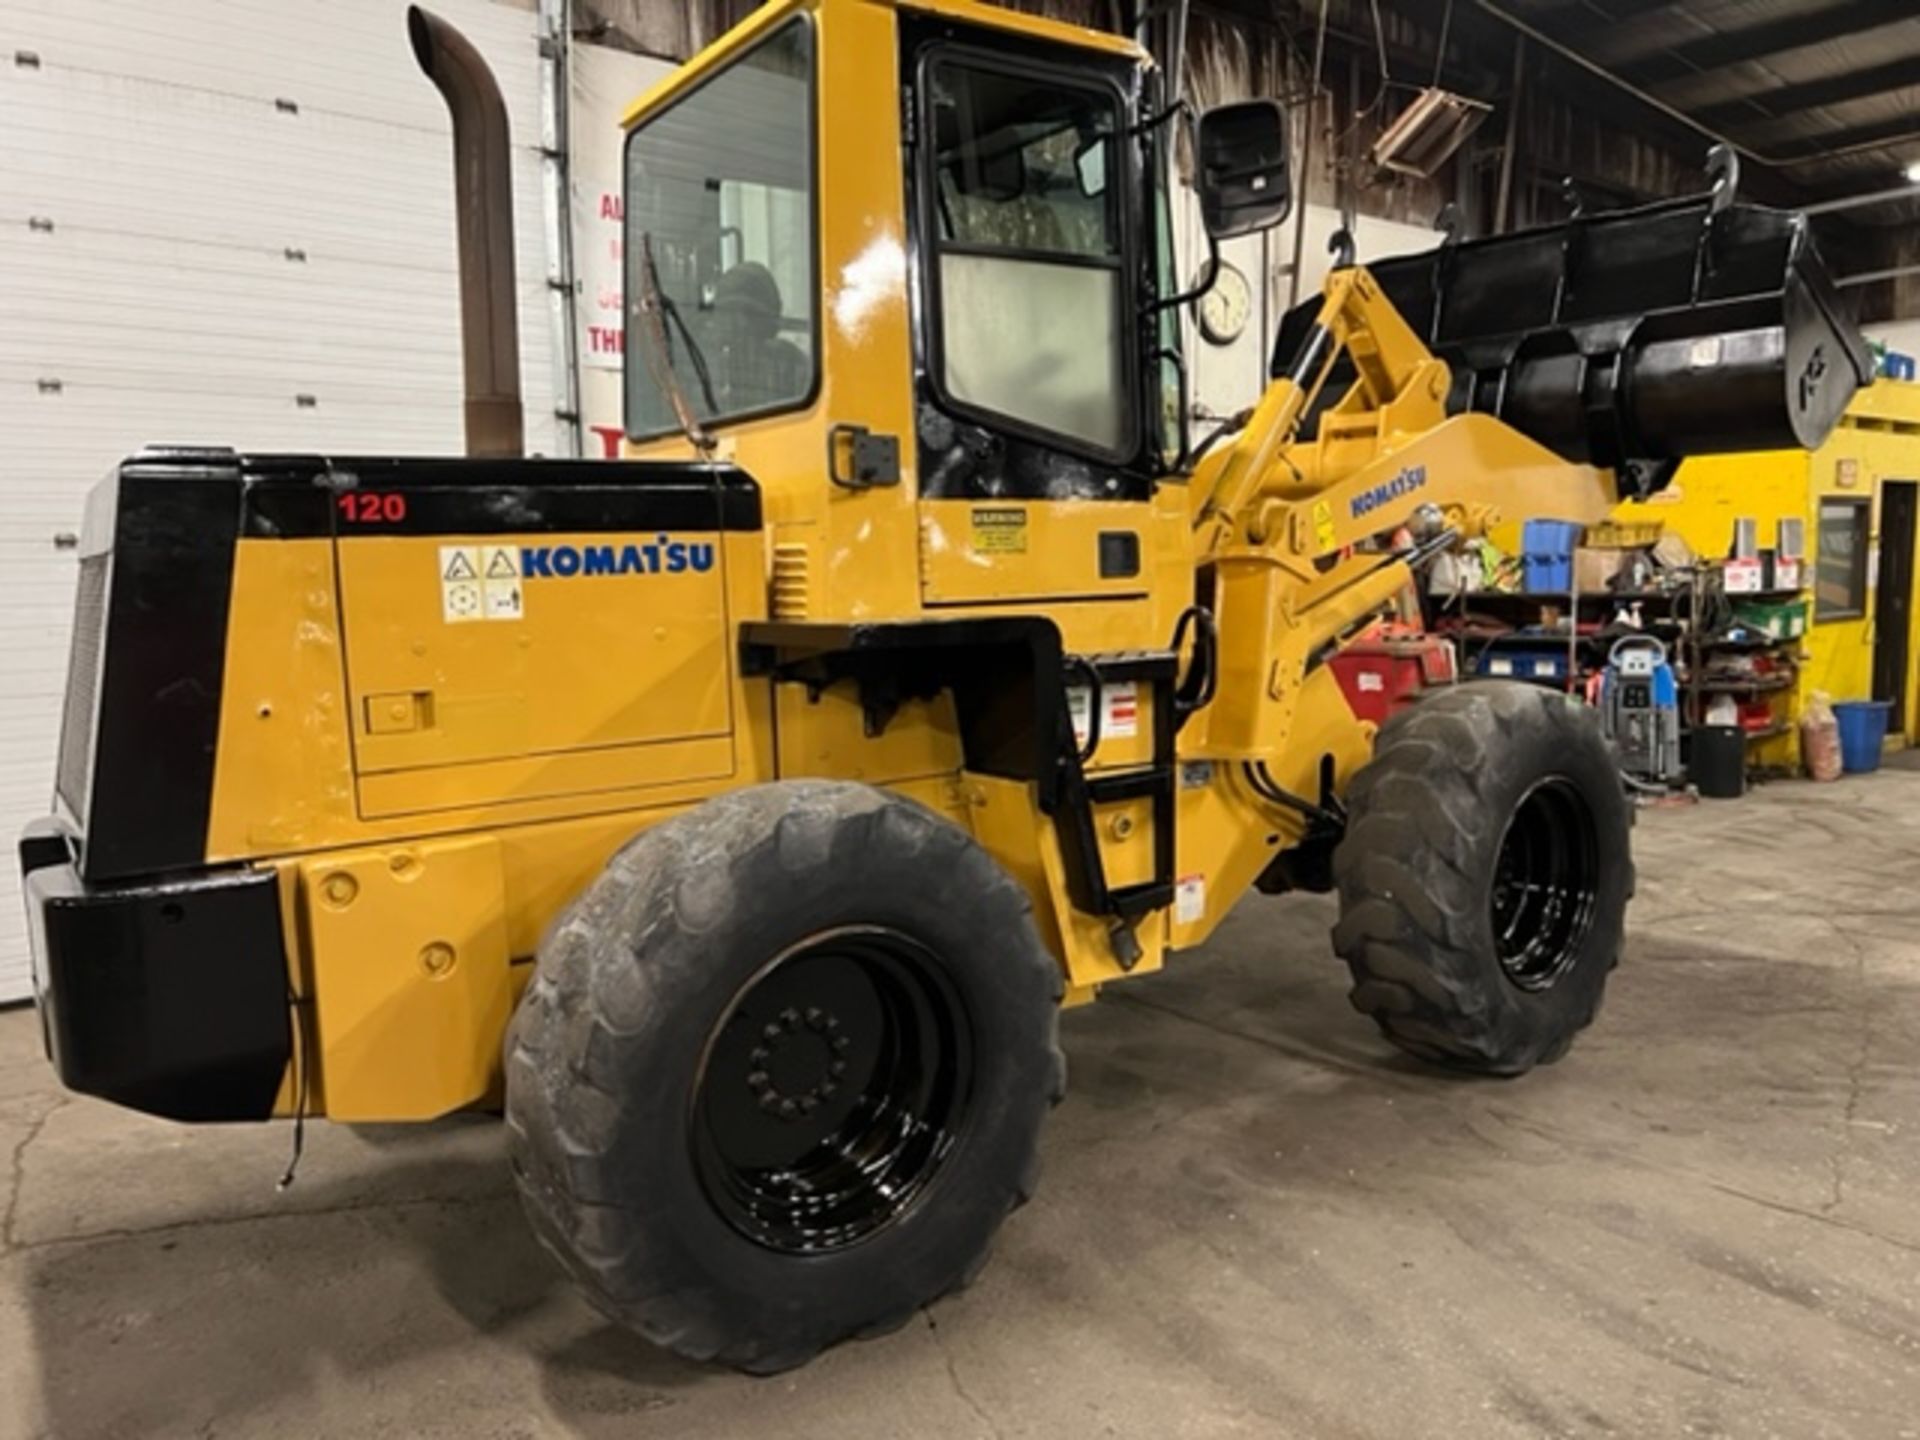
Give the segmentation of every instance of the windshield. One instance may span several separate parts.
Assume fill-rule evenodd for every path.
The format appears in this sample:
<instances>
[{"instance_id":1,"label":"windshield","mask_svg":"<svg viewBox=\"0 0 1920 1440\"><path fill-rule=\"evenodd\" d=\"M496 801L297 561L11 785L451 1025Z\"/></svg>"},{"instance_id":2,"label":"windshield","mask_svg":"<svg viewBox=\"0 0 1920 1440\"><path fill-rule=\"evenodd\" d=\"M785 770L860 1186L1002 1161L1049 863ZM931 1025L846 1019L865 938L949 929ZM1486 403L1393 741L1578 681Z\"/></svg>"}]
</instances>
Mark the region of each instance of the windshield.
<instances>
[{"instance_id":1,"label":"windshield","mask_svg":"<svg viewBox=\"0 0 1920 1440\"><path fill-rule=\"evenodd\" d=\"M626 418L628 434L639 439L678 429L672 398L662 384L667 364L693 416L707 424L797 407L812 395L817 371L812 137L812 28L797 20L634 130L627 141L625 222ZM650 287L661 297L657 326L641 311ZM641 273L650 255L653 275Z\"/></svg>"}]
</instances>

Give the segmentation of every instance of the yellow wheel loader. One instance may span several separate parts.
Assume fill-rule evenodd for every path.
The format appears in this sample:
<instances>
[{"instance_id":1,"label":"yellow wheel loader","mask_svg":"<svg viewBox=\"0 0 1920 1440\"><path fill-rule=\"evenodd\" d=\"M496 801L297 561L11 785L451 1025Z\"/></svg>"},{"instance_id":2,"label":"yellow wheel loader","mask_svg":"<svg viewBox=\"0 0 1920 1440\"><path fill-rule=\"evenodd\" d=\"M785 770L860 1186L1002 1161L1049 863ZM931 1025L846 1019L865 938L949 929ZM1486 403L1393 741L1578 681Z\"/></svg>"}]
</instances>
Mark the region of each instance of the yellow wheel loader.
<instances>
[{"instance_id":1,"label":"yellow wheel loader","mask_svg":"<svg viewBox=\"0 0 1920 1440\"><path fill-rule=\"evenodd\" d=\"M1259 403L1219 432L1190 435L1170 218L1177 165L1188 163L1213 244L1279 222L1290 208L1284 111L1250 101L1191 116L1140 45L962 0L776 0L634 104L626 119L626 458L606 463L521 457L503 106L475 52L430 15L410 17L415 50L455 112L470 457L426 460L152 449L121 463L88 504L55 813L21 840L49 1054L69 1088L179 1121L405 1121L504 1105L514 1171L538 1236L601 1309L672 1350L764 1372L893 1325L976 1273L1004 1216L1033 1194L1042 1121L1066 1084L1056 1014L1201 945L1248 890L1336 890L1354 1003L1398 1046L1444 1065L1507 1076L1560 1057L1600 1004L1632 887L1627 800L1591 714L1554 692L1497 682L1437 690L1378 729L1355 718L1328 663L1443 551L1506 517L1595 520L1696 453L1819 443L1868 369L1799 217L1736 202L1724 164L1711 193L1360 267L1343 252L1318 298L1286 318Z\"/></svg>"}]
</instances>

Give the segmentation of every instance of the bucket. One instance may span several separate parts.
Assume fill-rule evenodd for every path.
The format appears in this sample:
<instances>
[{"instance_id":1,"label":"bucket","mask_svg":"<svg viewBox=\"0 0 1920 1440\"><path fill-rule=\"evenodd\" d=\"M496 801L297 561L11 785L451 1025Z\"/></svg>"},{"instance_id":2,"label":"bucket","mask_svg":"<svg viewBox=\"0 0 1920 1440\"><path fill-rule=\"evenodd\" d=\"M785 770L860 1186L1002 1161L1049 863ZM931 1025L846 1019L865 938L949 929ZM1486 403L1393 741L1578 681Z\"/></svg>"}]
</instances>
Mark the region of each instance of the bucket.
<instances>
[{"instance_id":1,"label":"bucket","mask_svg":"<svg viewBox=\"0 0 1920 1440\"><path fill-rule=\"evenodd\" d=\"M1840 702L1833 706L1838 725L1843 771L1851 773L1867 773L1879 769L1891 701L1868 700Z\"/></svg>"},{"instance_id":2,"label":"bucket","mask_svg":"<svg viewBox=\"0 0 1920 1440\"><path fill-rule=\"evenodd\" d=\"M1622 211L1584 214L1541 228L1443 244L1414 255L1372 260L1367 269L1396 309L1451 374L1448 413L1488 412L1569 461L1617 468L1629 461L1673 467L1686 456L1819 447L1876 367L1813 243L1805 216L1699 194ZM1288 374L1314 333L1323 301L1317 295L1285 316L1275 348L1273 374ZM1344 396L1354 370L1344 358L1327 381L1302 435L1315 435L1317 416Z\"/></svg>"},{"instance_id":3,"label":"bucket","mask_svg":"<svg viewBox=\"0 0 1920 1440\"><path fill-rule=\"evenodd\" d=\"M1741 798L1745 788L1746 732L1737 725L1703 725L1696 728L1691 738L1688 777L1701 796L1707 798Z\"/></svg>"}]
</instances>

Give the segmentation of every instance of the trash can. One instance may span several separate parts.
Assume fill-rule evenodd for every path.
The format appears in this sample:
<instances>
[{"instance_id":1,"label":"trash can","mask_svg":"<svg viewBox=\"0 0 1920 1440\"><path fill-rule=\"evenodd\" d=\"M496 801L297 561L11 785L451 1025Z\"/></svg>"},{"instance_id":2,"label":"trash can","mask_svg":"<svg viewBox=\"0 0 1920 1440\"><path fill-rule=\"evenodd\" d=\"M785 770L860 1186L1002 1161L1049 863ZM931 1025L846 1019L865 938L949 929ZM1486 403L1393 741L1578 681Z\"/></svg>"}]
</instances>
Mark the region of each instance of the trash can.
<instances>
[{"instance_id":1,"label":"trash can","mask_svg":"<svg viewBox=\"0 0 1920 1440\"><path fill-rule=\"evenodd\" d=\"M1833 707L1837 721L1843 770L1850 773L1872 772L1879 768L1891 701L1870 700L1838 702Z\"/></svg>"},{"instance_id":2,"label":"trash can","mask_svg":"<svg viewBox=\"0 0 1920 1440\"><path fill-rule=\"evenodd\" d=\"M1688 777L1701 796L1707 798L1740 798L1744 793L1745 784L1746 732L1739 725L1703 725L1696 728L1691 737Z\"/></svg>"}]
</instances>

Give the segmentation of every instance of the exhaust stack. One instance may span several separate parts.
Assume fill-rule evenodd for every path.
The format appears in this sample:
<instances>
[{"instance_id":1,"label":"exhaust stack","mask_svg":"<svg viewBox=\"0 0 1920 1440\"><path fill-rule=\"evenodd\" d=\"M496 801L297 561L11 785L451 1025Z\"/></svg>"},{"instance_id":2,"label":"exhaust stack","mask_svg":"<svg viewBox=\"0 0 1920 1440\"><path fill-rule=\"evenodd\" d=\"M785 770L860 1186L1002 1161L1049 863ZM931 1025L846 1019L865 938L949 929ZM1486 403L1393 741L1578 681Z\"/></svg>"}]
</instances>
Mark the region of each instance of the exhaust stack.
<instances>
[{"instance_id":1,"label":"exhaust stack","mask_svg":"<svg viewBox=\"0 0 1920 1440\"><path fill-rule=\"evenodd\" d=\"M416 61L445 99L453 124L467 454L478 458L518 457L524 452L523 408L520 387L508 114L498 84L478 50L455 27L417 6L408 7L407 30Z\"/></svg>"}]
</instances>

